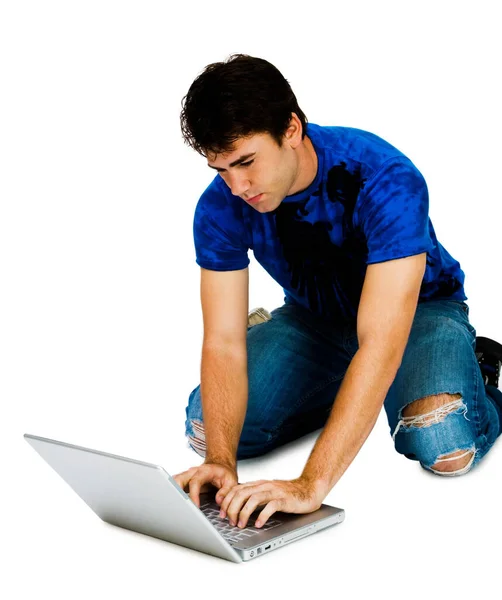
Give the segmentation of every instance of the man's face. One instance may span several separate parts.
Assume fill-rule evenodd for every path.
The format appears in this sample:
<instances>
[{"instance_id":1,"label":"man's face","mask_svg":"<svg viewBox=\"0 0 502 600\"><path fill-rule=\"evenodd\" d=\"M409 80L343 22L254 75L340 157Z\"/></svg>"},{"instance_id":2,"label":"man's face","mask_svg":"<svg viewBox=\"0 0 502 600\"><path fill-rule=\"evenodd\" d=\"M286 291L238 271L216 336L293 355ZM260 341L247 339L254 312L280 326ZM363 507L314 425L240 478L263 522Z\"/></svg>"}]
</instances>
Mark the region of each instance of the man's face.
<instances>
[{"instance_id":1,"label":"man's face","mask_svg":"<svg viewBox=\"0 0 502 600\"><path fill-rule=\"evenodd\" d=\"M262 213L273 211L289 193L296 179L298 170L298 161L294 151L286 140L281 149L268 133L259 133L247 138L241 138L234 143L233 149L230 153L208 155L208 165L217 170L233 194L240 197L256 210ZM256 195L261 195L257 200L251 201Z\"/></svg>"}]
</instances>

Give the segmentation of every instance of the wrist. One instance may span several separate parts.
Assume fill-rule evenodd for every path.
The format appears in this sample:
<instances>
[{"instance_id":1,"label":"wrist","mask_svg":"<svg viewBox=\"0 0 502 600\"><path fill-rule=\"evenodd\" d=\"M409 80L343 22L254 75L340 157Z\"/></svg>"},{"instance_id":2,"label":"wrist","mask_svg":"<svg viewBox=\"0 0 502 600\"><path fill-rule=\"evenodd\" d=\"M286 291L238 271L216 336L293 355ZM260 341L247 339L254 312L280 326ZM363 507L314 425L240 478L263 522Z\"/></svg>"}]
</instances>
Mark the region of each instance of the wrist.
<instances>
[{"instance_id":1,"label":"wrist","mask_svg":"<svg viewBox=\"0 0 502 600\"><path fill-rule=\"evenodd\" d=\"M321 478L312 476L306 472L303 472L299 479L312 494L321 501L327 496L332 486L329 485L329 482Z\"/></svg>"},{"instance_id":2,"label":"wrist","mask_svg":"<svg viewBox=\"0 0 502 600\"><path fill-rule=\"evenodd\" d=\"M210 454L206 454L205 461L204 459L204 464L217 464L228 468L232 470L237 471L237 463L236 458L226 455Z\"/></svg>"}]
</instances>

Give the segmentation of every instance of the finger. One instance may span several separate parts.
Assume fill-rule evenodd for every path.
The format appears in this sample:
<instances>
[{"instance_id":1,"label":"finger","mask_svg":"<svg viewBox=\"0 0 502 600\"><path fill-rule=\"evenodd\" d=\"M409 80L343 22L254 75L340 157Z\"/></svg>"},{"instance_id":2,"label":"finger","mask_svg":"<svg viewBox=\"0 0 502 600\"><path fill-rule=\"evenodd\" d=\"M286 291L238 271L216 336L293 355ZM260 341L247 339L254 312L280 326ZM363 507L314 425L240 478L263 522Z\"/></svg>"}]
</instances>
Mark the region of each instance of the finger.
<instances>
[{"instance_id":1,"label":"finger","mask_svg":"<svg viewBox=\"0 0 502 600\"><path fill-rule=\"evenodd\" d=\"M227 494L237 483L235 476L226 473L224 476L219 478L214 482L217 488L219 489L215 496L215 501L220 505Z\"/></svg>"},{"instance_id":2,"label":"finger","mask_svg":"<svg viewBox=\"0 0 502 600\"><path fill-rule=\"evenodd\" d=\"M270 486L273 483L269 480L260 480L256 481L230 485L228 488L223 489L218 493L218 497L216 501L220 504L221 499L220 511L220 515L224 518L226 515L226 510L232 498L229 498L227 503L223 504L223 501L229 492L233 487L240 489L241 488L247 488L252 487L256 488L258 486L263 487L264 483Z\"/></svg>"},{"instance_id":3,"label":"finger","mask_svg":"<svg viewBox=\"0 0 502 600\"><path fill-rule=\"evenodd\" d=\"M232 499L227 509L228 518L233 525L237 524L239 515L241 511L243 505L256 490L252 487L242 487L237 490Z\"/></svg>"},{"instance_id":4,"label":"finger","mask_svg":"<svg viewBox=\"0 0 502 600\"><path fill-rule=\"evenodd\" d=\"M252 493L264 491L268 488L271 489L271 482L266 480L261 480L258 482L254 482L246 484L239 484L230 489L230 491L226 495L220 507L220 514L223 519L228 513L229 507L236 493L243 489L246 490L250 490L252 487ZM238 516L238 514L235 514L235 520Z\"/></svg>"},{"instance_id":5,"label":"finger","mask_svg":"<svg viewBox=\"0 0 502 600\"><path fill-rule=\"evenodd\" d=\"M222 509L221 505L223 501L229 492L234 486L235 488L235 483L230 483L232 484L228 484L225 486L220 488L215 497L216 502L220 505L220 510Z\"/></svg>"},{"instance_id":6,"label":"finger","mask_svg":"<svg viewBox=\"0 0 502 600\"><path fill-rule=\"evenodd\" d=\"M197 507L200 507L200 502L199 498L202 481L200 478L194 477L189 481L189 493L190 497Z\"/></svg>"},{"instance_id":7,"label":"finger","mask_svg":"<svg viewBox=\"0 0 502 600\"><path fill-rule=\"evenodd\" d=\"M270 517L272 515L278 510L280 506L280 502L277 500L271 500L260 513L257 518L255 524L256 527L262 527Z\"/></svg>"},{"instance_id":8,"label":"finger","mask_svg":"<svg viewBox=\"0 0 502 600\"><path fill-rule=\"evenodd\" d=\"M228 512L228 508L233 498L239 489L240 485L234 485L226 494L220 506L220 515L224 518L226 517Z\"/></svg>"},{"instance_id":9,"label":"finger","mask_svg":"<svg viewBox=\"0 0 502 600\"><path fill-rule=\"evenodd\" d=\"M267 502L271 500L271 493L268 491L264 491L262 492L254 493L248 500L240 512L238 519L238 526L244 528L247 524L250 516L256 509L259 506L267 504Z\"/></svg>"},{"instance_id":10,"label":"finger","mask_svg":"<svg viewBox=\"0 0 502 600\"><path fill-rule=\"evenodd\" d=\"M181 488L181 489L185 491L185 488L191 478L193 473L193 468L188 470L180 473L173 476L173 478L176 482Z\"/></svg>"},{"instance_id":11,"label":"finger","mask_svg":"<svg viewBox=\"0 0 502 600\"><path fill-rule=\"evenodd\" d=\"M184 475L188 473L192 473L201 467L192 467L184 471L177 474L178 475L173 476L173 478L179 476Z\"/></svg>"},{"instance_id":12,"label":"finger","mask_svg":"<svg viewBox=\"0 0 502 600\"><path fill-rule=\"evenodd\" d=\"M237 475L226 473L223 478L221 484L221 488L217 496L217 500L218 504L221 504L228 493L232 488L238 485Z\"/></svg>"}]
</instances>

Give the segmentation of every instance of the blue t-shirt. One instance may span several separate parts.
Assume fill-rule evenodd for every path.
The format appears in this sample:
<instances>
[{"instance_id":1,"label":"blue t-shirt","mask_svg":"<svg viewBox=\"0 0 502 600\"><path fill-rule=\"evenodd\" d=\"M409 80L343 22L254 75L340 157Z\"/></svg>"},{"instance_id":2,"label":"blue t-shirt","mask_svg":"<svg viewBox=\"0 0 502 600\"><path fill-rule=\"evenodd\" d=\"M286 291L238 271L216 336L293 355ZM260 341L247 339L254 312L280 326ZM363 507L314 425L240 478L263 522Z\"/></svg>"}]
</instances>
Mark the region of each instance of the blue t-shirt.
<instances>
[{"instance_id":1,"label":"blue t-shirt","mask_svg":"<svg viewBox=\"0 0 502 600\"><path fill-rule=\"evenodd\" d=\"M256 259L283 288L286 302L298 303L327 320L355 320L367 265L427 252L427 264L418 300L440 299L467 300L464 290L465 275L459 264L438 241L428 214L429 201L426 180L408 157L383 139L369 132L351 127L324 126L308 123L306 131L317 153L318 167L315 179L307 189L286 197L275 210L265 213L258 212L234 194L218 174L201 196L195 210L193 229L197 264L206 269L221 271L245 269L249 263L248 250L252 249Z\"/></svg>"}]
</instances>

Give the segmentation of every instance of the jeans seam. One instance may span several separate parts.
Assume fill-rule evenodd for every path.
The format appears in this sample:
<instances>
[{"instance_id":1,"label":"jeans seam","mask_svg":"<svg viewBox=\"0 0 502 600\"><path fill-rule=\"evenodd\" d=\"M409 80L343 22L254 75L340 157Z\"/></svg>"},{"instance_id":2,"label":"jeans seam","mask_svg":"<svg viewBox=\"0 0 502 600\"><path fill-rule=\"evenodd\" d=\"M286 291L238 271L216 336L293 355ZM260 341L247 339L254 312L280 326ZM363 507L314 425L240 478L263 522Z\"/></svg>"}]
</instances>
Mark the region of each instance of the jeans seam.
<instances>
[{"instance_id":1,"label":"jeans seam","mask_svg":"<svg viewBox=\"0 0 502 600\"><path fill-rule=\"evenodd\" d=\"M481 432L478 402L479 384L479 373L476 371L479 369L479 365L474 354L474 358L471 358L471 363L473 366L473 372L472 377L473 385L474 391L473 389L472 407L473 419L475 430L476 439ZM464 400L465 403L465 397Z\"/></svg>"},{"instance_id":2,"label":"jeans seam","mask_svg":"<svg viewBox=\"0 0 502 600\"><path fill-rule=\"evenodd\" d=\"M479 390L479 365L473 348L471 355L471 375L470 379L473 383L473 396L471 399L471 413L473 417L474 432L476 439L481 433L478 396ZM468 326L472 327L468 315L468 311L464 310L463 312L465 320L464 326L468 334L470 344L471 336L475 336L475 328L473 333ZM467 404L465 396L463 399L467 406Z\"/></svg>"}]
</instances>

